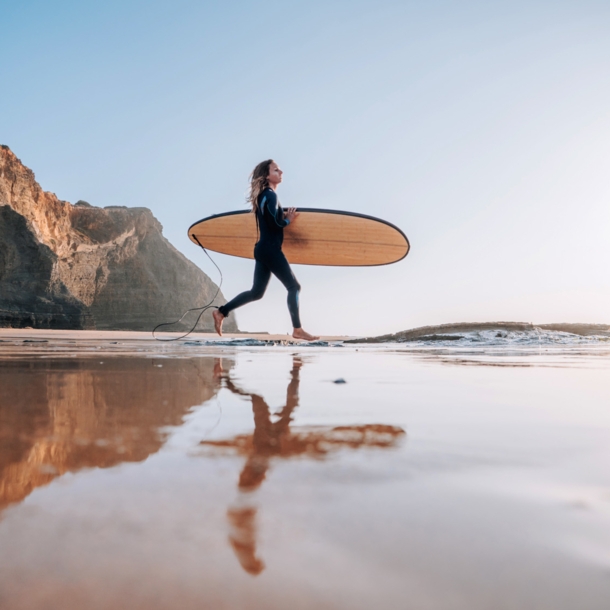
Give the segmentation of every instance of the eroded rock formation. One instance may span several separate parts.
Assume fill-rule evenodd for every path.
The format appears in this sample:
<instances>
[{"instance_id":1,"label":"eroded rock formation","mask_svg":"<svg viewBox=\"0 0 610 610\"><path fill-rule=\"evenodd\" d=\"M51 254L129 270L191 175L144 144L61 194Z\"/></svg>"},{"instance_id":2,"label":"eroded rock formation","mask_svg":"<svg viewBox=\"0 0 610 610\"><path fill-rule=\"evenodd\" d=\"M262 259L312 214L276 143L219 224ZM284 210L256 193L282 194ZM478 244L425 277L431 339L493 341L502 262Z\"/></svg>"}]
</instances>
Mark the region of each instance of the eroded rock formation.
<instances>
[{"instance_id":1,"label":"eroded rock formation","mask_svg":"<svg viewBox=\"0 0 610 610\"><path fill-rule=\"evenodd\" d=\"M160 322L177 319L185 310L210 302L218 287L195 265L174 248L162 235L162 226L147 208L108 207L99 209L81 200L73 205L42 189L35 179L34 173L22 164L7 146L0 146L0 326L44 328L150 330ZM198 330L213 330L213 323L210 310L201 319ZM228 332L238 330L233 319L226 320L225 328ZM171 330L187 329L194 320L188 319L180 326L174 326ZM226 302L220 291L214 303L219 304Z\"/></svg>"}]
</instances>

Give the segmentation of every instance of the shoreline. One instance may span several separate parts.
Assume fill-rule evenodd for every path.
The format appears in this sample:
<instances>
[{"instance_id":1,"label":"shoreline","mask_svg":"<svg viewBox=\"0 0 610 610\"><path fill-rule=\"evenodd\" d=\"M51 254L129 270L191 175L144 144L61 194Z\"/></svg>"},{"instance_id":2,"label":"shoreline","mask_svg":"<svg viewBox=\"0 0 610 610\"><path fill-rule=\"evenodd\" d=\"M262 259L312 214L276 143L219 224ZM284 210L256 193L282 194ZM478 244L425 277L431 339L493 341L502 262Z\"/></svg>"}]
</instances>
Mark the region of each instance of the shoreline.
<instances>
[{"instance_id":1,"label":"shoreline","mask_svg":"<svg viewBox=\"0 0 610 610\"><path fill-rule=\"evenodd\" d=\"M64 330L27 328L23 329L7 328L0 328L0 342L20 340L28 341L37 341L50 340L54 341L95 342L116 341L141 343L171 343L166 340L179 337L184 333L158 333L162 340L155 339L150 331L95 330ZM244 339L295 344L308 343L301 340L294 339L291 335L285 334L250 333L246 332L232 333L224 333L222 337L212 332L193 332L181 340L189 341L223 342ZM334 341L357 340L354 336L321 336L319 341Z\"/></svg>"},{"instance_id":2,"label":"shoreline","mask_svg":"<svg viewBox=\"0 0 610 610\"><path fill-rule=\"evenodd\" d=\"M21 328L0 328L0 358L4 359L18 356L51 357L58 356L138 354L182 357L193 354L193 348L220 349L242 347L355 347L388 347L413 345L413 349L473 349L503 349L552 347L565 348L581 347L592 342L606 348L610 337L610 326L597 324L535 324L508 322L450 324L421 327L388 335L373 337L362 337L339 335L325 335L313 342L298 340L287 334L250 333L246 332L226 333L221 337L212 332L196 332L184 337L179 333L161 333L156 340L149 331L101 330L66 330Z\"/></svg>"},{"instance_id":3,"label":"shoreline","mask_svg":"<svg viewBox=\"0 0 610 610\"><path fill-rule=\"evenodd\" d=\"M343 341L351 337L321 337L320 343L299 341L288 335L253 333L227 333L220 337L214 333L207 332L193 333L182 339L178 339L180 333L164 333L161 340L155 339L150 332L132 331L57 330L39 329L0 329L0 360L5 361L14 358L90 358L120 356L178 358L197 356L211 352L219 353L239 347L277 346L294 349L305 346L324 346L336 341Z\"/></svg>"},{"instance_id":4,"label":"shoreline","mask_svg":"<svg viewBox=\"0 0 610 610\"><path fill-rule=\"evenodd\" d=\"M539 330L561 332L582 336L610 336L610 324L572 323L547 323L543 324L497 321L499 322L477 322L453 323L424 326L376 336L354 335L320 335L320 341L340 341L348 343L377 343L414 341L436 335L447 335L487 331L525 332ZM30 328L0 328L0 340L32 339L97 340L157 341L150 331L112 330L41 329ZM223 341L245 339L275 342L279 341L298 344L307 342L295 339L291 335L265 332L228 332L219 337L214 331L191 332L184 340ZM163 332L156 335L165 339L181 337L182 332Z\"/></svg>"}]
</instances>

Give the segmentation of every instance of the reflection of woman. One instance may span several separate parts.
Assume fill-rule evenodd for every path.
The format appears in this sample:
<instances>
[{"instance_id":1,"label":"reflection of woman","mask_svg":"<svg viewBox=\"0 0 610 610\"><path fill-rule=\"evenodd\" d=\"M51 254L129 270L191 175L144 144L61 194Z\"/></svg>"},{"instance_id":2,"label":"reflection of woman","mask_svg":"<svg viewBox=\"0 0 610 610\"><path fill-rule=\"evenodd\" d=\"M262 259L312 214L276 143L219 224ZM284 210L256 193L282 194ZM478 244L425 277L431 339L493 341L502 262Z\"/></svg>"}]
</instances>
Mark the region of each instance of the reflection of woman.
<instances>
[{"instance_id":1,"label":"reflection of woman","mask_svg":"<svg viewBox=\"0 0 610 610\"><path fill-rule=\"evenodd\" d=\"M293 356L293 364L287 389L285 406L275 415L277 421L272 421L271 410L262 396L240 389L224 371L220 358L215 363L214 374L219 387L223 386L233 393L251 399L254 418L254 430L252 434L242 434L226 440L202 440L201 445L225 449L230 446L246 457L238 482L239 497L227 513L230 526L229 541L241 565L248 573L256 575L263 571L265 563L257 556L256 525L257 508L252 504L252 492L258 489L266 477L272 458L308 455L317 459L326 455L331 451L346 448L356 449L363 447L390 448L406 433L402 428L383 424L367 424L352 426L337 426L332 428L304 427L290 428L294 412L299 404L300 371L303 364L299 356Z\"/></svg>"},{"instance_id":2,"label":"reflection of woman","mask_svg":"<svg viewBox=\"0 0 610 610\"><path fill-rule=\"evenodd\" d=\"M290 424L292 420L292 413L298 405L299 372L302 365L300 358L293 357L293 367L291 373L291 379L287 389L286 405L279 412L277 421L272 422L270 408L263 398L257 394L244 392L236 387L229 378L225 378L226 387L231 391L237 394L248 396L252 399L252 406L255 426L252 438L252 450L242 470L239 480L239 489L245 491L251 491L259 487L265 478L269 465L269 458L275 455L282 455L284 449L284 441L290 434Z\"/></svg>"},{"instance_id":3,"label":"reflection of woman","mask_svg":"<svg viewBox=\"0 0 610 610\"><path fill-rule=\"evenodd\" d=\"M280 205L275 191L282 180L282 171L272 159L259 163L252 172L249 201L255 214L259 233L259 239L254 248L255 267L253 285L251 289L241 293L233 299L213 312L215 329L221 336L223 321L231 311L248 303L261 299L265 292L272 273L279 279L288 291L287 301L293 327L293 338L311 341L320 338L309 334L302 328L299 313L299 298L300 286L282 250L283 231L286 226L297 219L299 215L294 208L288 208L285 212Z\"/></svg>"},{"instance_id":4,"label":"reflection of woman","mask_svg":"<svg viewBox=\"0 0 610 610\"><path fill-rule=\"evenodd\" d=\"M281 455L283 438L290 433L289 428L292 419L291 414L298 405L299 372L303 362L299 358L293 357L293 368L291 372L291 380L288 386L286 404L282 409L276 422L272 422L270 408L263 398L257 394L245 392L236 386L229 377L224 377L224 385L233 393L251 398L255 425L252 441L252 449L240 475L238 487L241 496L236 506L229 508L227 515L231 527L229 541L241 565L248 573L256 575L264 570L264 562L256 555L256 519L257 509L250 505L246 495L259 487L264 480L269 467L269 458L274 455ZM222 364L217 361L215 373L219 379L222 373Z\"/></svg>"}]
</instances>

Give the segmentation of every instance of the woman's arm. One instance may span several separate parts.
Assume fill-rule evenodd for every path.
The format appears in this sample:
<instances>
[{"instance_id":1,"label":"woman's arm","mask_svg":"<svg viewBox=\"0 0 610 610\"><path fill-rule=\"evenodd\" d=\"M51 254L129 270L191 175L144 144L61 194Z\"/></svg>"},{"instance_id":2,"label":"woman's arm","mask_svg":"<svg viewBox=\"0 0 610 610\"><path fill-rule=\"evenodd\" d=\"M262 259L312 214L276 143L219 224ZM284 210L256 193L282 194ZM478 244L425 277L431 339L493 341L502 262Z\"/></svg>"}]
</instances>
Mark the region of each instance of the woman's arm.
<instances>
[{"instance_id":1,"label":"woman's arm","mask_svg":"<svg viewBox=\"0 0 610 610\"><path fill-rule=\"evenodd\" d=\"M290 223L289 219L285 218L282 209L278 206L278 202L276 193L270 189L265 193L264 198L265 205L269 213L274 220L277 226L281 227L285 227Z\"/></svg>"}]
</instances>

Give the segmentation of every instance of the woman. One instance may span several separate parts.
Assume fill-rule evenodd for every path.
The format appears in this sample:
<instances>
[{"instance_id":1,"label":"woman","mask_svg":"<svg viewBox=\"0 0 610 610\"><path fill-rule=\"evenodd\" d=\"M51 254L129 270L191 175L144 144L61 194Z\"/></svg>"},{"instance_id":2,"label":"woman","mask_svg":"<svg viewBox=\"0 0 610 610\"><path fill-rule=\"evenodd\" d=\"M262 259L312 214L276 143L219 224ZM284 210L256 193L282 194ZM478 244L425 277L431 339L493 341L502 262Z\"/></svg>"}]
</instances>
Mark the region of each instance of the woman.
<instances>
[{"instance_id":1,"label":"woman","mask_svg":"<svg viewBox=\"0 0 610 610\"><path fill-rule=\"evenodd\" d=\"M269 282L272 273L282 282L288 292L287 302L292 321L294 338L310 341L320 339L308 333L302 328L299 315L299 296L300 286L282 250L283 234L284 227L297 219L299 215L294 208L289 208L284 212L277 199L276 188L281 183L283 172L273 160L269 159L258 164L251 174L250 193L248 199L255 214L259 233L259 239L254 248L255 267L253 286L213 312L215 331L221 336L223 321L231 311L248 303L262 298Z\"/></svg>"}]
</instances>

